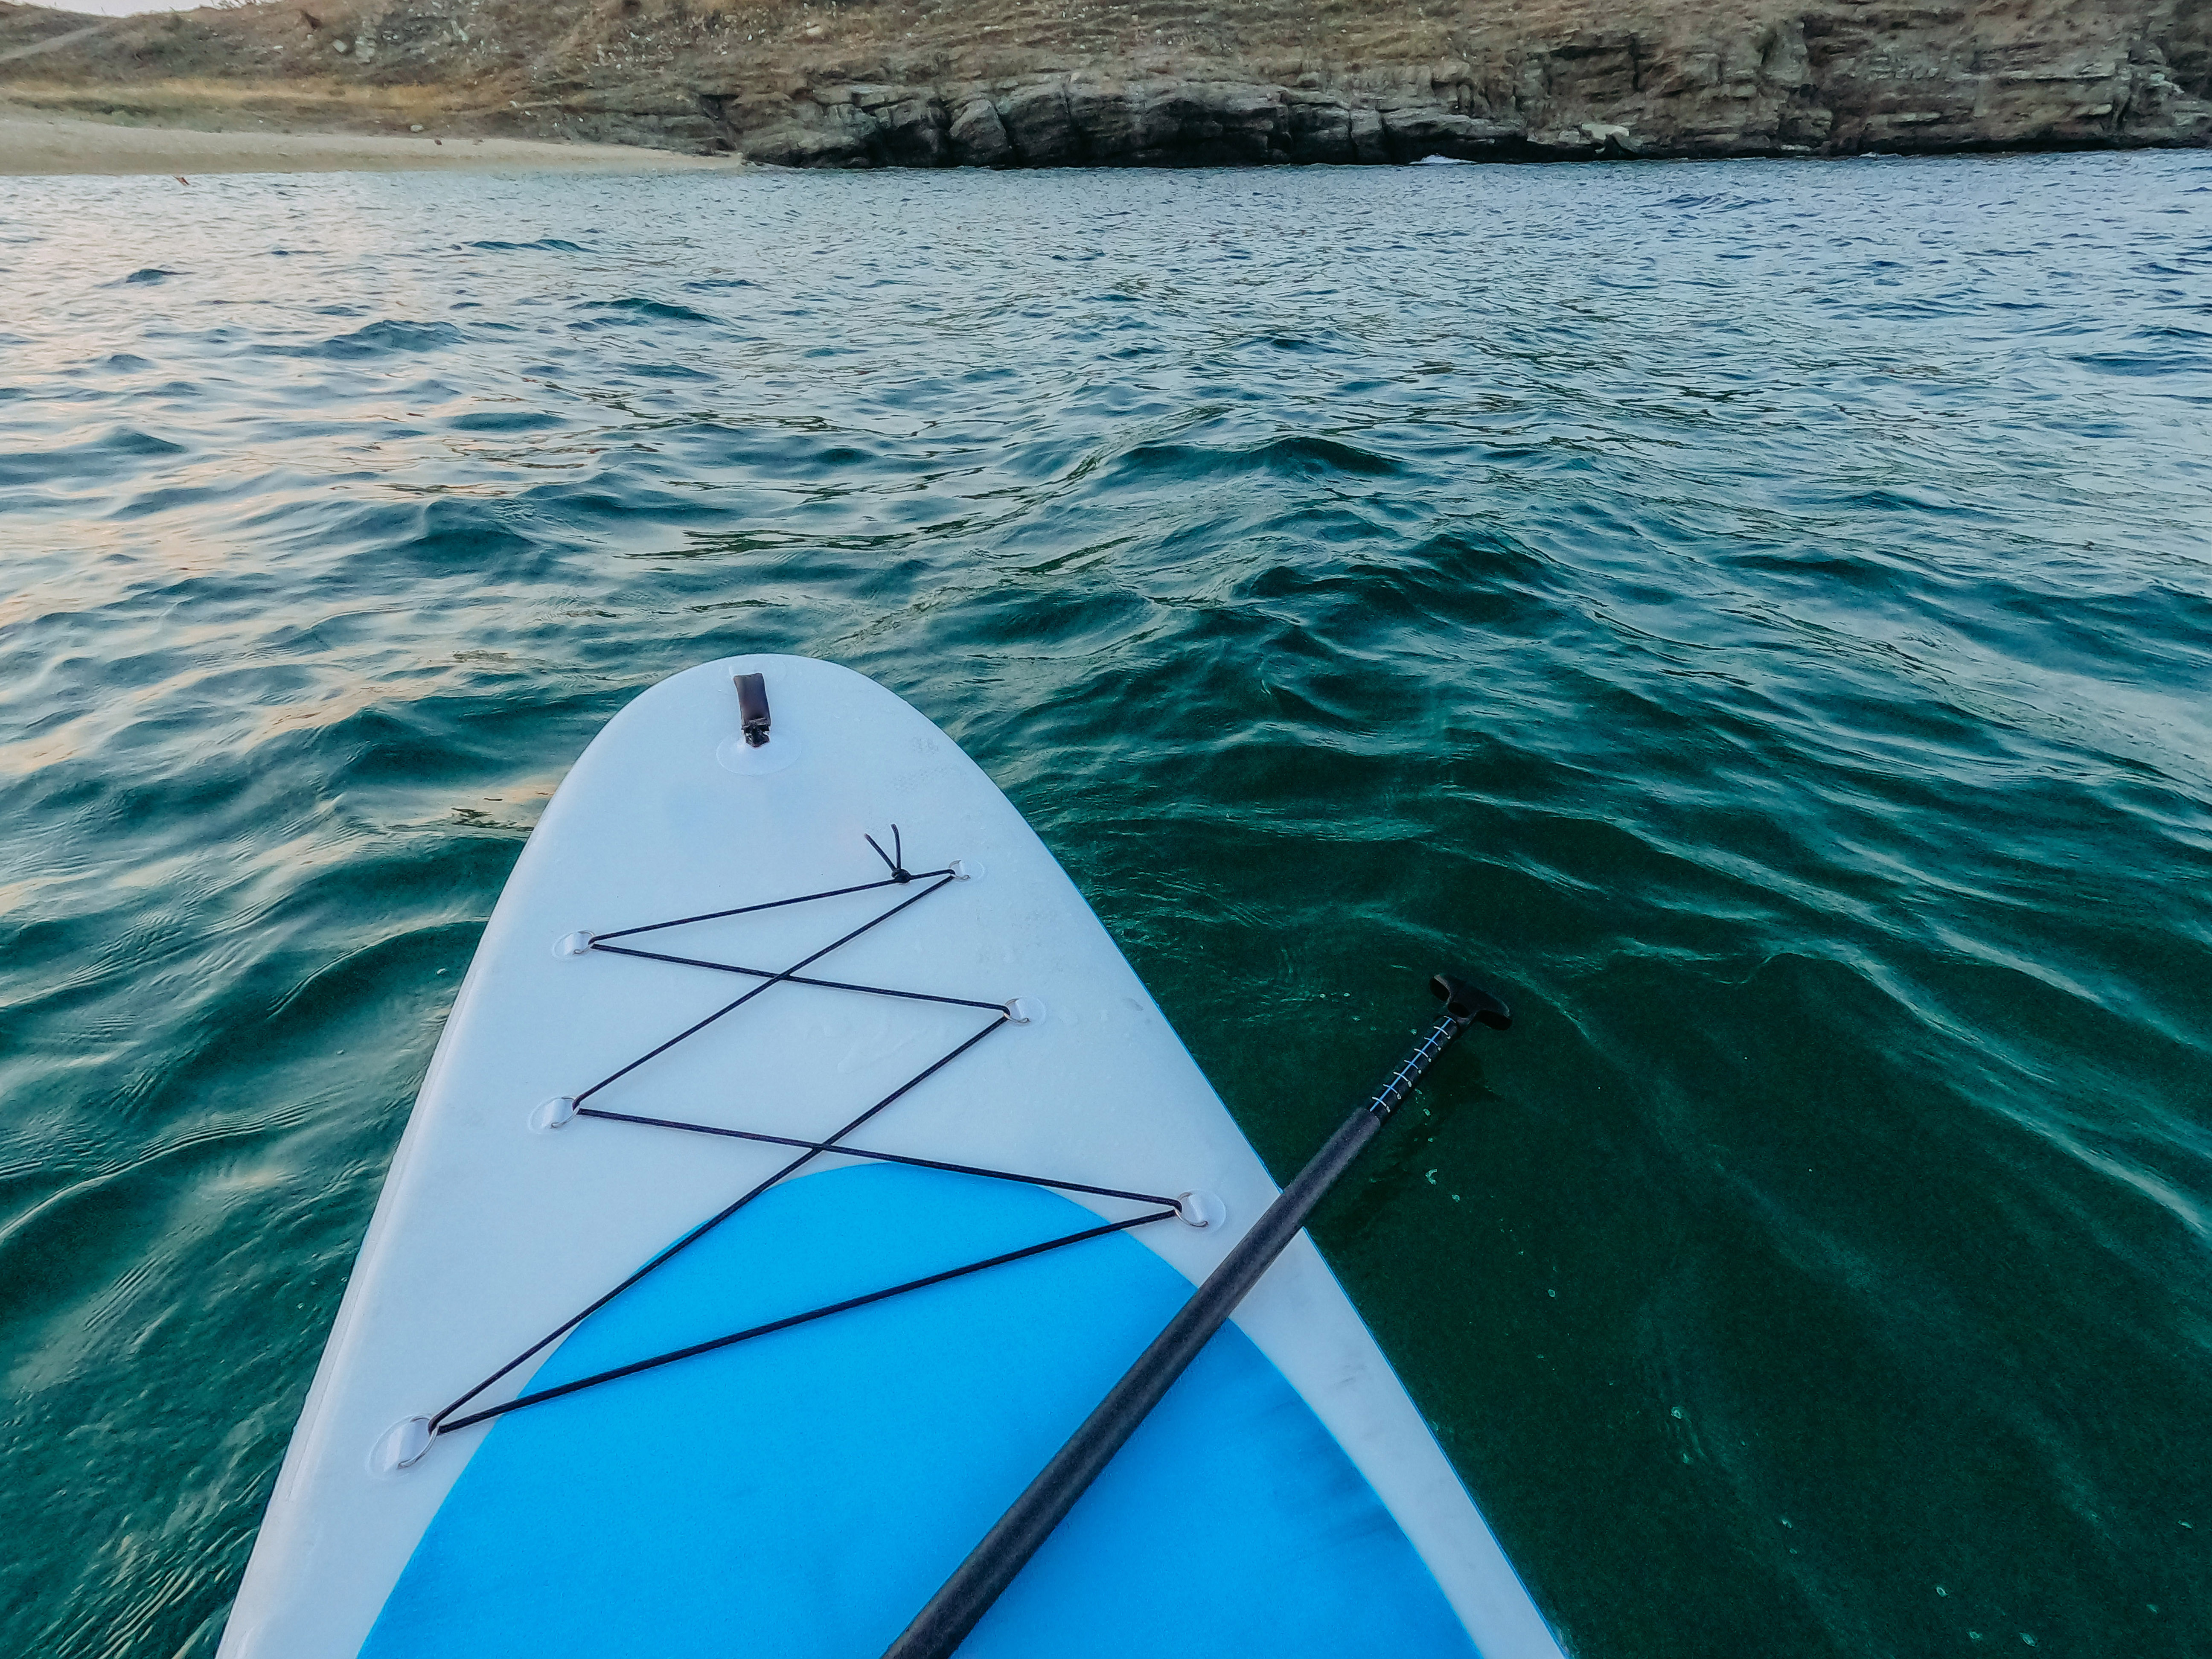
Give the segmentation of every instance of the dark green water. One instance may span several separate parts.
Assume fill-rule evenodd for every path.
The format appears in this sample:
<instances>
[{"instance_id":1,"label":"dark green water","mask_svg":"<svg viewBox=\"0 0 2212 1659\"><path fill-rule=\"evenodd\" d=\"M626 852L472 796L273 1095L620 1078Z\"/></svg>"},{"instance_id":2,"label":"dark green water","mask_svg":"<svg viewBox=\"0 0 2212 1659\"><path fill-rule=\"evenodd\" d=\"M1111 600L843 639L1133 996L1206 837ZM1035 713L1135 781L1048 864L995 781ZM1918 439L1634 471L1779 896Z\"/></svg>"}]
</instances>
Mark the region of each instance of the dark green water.
<instances>
[{"instance_id":1,"label":"dark green water","mask_svg":"<svg viewBox=\"0 0 2212 1659\"><path fill-rule=\"evenodd\" d=\"M653 679L717 653L767 648L835 657L904 693L982 762L1067 865L1275 1169L1294 1167L1425 1008L1421 975L1462 961L1516 1004L1516 1030L1458 1054L1317 1231L1545 1609L1581 1656L2212 1653L2212 160L2148 155L1946 161L1110 175L10 181L0 224L0 541L5 1008L0 1018L0 1652L209 1656L385 1166L478 930L543 801L600 723Z\"/></svg>"}]
</instances>

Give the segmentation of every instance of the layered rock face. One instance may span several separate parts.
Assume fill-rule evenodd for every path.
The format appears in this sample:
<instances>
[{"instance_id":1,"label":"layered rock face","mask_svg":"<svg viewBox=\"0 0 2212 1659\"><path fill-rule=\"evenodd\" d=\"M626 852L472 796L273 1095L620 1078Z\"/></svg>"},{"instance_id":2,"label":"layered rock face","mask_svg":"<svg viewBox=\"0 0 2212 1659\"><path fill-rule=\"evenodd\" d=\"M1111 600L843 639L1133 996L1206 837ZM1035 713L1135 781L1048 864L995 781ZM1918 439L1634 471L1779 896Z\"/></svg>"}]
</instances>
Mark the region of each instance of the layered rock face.
<instances>
[{"instance_id":1,"label":"layered rock face","mask_svg":"<svg viewBox=\"0 0 2212 1659\"><path fill-rule=\"evenodd\" d=\"M467 129L629 142L805 167L988 167L1409 162L1436 155L1474 160L1788 155L2203 144L2212 141L2212 0L276 0L104 23L0 1L0 89L36 80L50 104L112 109L123 86L171 87L173 103L216 81L241 88L224 107L283 95L332 111L442 107Z\"/></svg>"},{"instance_id":2,"label":"layered rock face","mask_svg":"<svg viewBox=\"0 0 2212 1659\"><path fill-rule=\"evenodd\" d=\"M1620 31L1506 51L1492 58L1339 76L1308 71L1285 85L1234 75L1126 76L1097 69L960 84L814 83L781 95L707 87L699 105L731 147L758 161L811 167L1408 162L1435 155L1467 159L1564 159L1613 156L1796 155L2190 144L2212 143L2208 59L2200 44L2176 39L2006 40L1969 27L1966 11L1860 5L1804 15L1728 41L1686 46Z\"/></svg>"}]
</instances>

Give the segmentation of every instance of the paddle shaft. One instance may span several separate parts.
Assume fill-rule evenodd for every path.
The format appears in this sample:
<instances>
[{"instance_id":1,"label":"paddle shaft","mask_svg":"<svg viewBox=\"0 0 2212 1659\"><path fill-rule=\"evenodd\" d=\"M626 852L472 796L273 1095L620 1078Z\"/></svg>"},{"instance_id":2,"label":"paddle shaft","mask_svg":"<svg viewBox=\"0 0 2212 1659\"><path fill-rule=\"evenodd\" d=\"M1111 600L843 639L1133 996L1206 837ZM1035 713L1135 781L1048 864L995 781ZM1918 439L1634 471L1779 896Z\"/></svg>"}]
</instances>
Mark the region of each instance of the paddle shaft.
<instances>
[{"instance_id":1,"label":"paddle shaft","mask_svg":"<svg viewBox=\"0 0 2212 1659\"><path fill-rule=\"evenodd\" d=\"M1445 991L1447 1010L1377 1093L1357 1109L1226 1255L1146 1350L886 1651L884 1659L948 1659L1298 1231L1312 1210L1443 1051L1476 1017L1498 1025L1504 1006L1481 992L1440 978L1439 982L1482 1000L1474 1006Z\"/></svg>"}]
</instances>

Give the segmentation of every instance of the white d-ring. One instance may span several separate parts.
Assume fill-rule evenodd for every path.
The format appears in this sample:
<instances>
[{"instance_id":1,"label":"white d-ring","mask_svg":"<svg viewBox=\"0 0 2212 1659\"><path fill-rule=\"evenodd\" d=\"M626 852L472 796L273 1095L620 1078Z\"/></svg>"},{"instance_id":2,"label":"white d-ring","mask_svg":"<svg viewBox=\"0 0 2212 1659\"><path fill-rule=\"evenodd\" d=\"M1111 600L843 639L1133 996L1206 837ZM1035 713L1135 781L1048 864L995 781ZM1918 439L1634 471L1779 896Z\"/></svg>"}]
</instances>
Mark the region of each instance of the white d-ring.
<instances>
[{"instance_id":1,"label":"white d-ring","mask_svg":"<svg viewBox=\"0 0 2212 1659\"><path fill-rule=\"evenodd\" d=\"M540 1131L549 1131L560 1128L573 1121L576 1114L578 1103L574 1097L555 1097L542 1102L533 1111L529 1121L531 1128Z\"/></svg>"},{"instance_id":2,"label":"white d-ring","mask_svg":"<svg viewBox=\"0 0 2212 1659\"><path fill-rule=\"evenodd\" d=\"M1203 1230L1219 1225L1226 1218L1225 1206L1216 1194L1206 1191L1189 1191L1178 1195L1176 1200L1178 1218L1189 1227Z\"/></svg>"},{"instance_id":3,"label":"white d-ring","mask_svg":"<svg viewBox=\"0 0 2212 1659\"><path fill-rule=\"evenodd\" d=\"M394 1425L378 1439L370 1453L369 1466L374 1473L390 1474L411 1467L425 1455L431 1442L430 1419L414 1415Z\"/></svg>"}]
</instances>

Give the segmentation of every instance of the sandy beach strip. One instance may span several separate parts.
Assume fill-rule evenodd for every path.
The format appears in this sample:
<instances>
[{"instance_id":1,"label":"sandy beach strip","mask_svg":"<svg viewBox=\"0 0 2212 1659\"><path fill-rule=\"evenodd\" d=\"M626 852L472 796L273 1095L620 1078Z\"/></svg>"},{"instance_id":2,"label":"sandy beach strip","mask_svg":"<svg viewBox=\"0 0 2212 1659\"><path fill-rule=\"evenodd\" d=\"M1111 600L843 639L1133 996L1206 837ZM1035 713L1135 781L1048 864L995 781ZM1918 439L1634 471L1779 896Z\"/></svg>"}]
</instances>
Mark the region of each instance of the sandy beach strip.
<instances>
[{"instance_id":1,"label":"sandy beach strip","mask_svg":"<svg viewBox=\"0 0 2212 1659\"><path fill-rule=\"evenodd\" d=\"M391 136L262 131L206 131L185 128L126 125L16 111L0 111L0 175L106 174L192 174L437 170L615 172L735 168L742 163L629 146L423 135Z\"/></svg>"}]
</instances>

